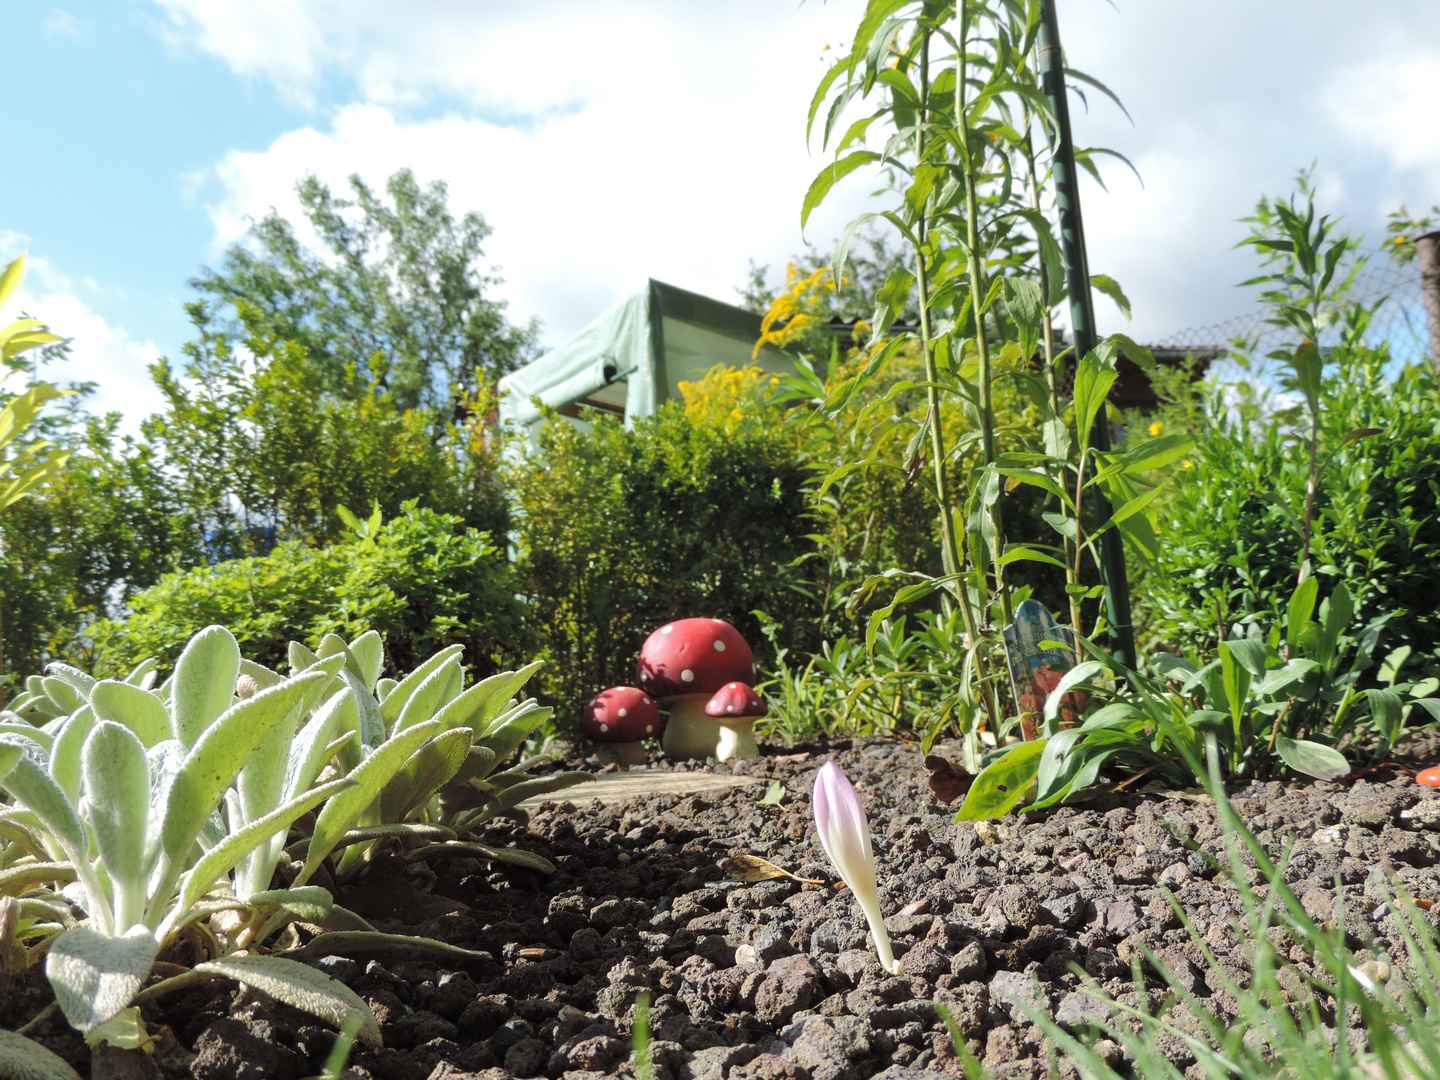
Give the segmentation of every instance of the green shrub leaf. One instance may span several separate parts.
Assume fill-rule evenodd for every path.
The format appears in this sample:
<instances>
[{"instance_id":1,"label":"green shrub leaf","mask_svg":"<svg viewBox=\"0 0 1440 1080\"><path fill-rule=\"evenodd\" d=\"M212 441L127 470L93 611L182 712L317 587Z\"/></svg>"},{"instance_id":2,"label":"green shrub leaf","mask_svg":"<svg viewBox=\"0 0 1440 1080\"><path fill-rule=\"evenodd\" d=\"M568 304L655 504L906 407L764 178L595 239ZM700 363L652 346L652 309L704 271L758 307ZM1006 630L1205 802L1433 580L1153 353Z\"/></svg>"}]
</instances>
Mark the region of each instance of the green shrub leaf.
<instances>
[{"instance_id":1,"label":"green shrub leaf","mask_svg":"<svg viewBox=\"0 0 1440 1080\"><path fill-rule=\"evenodd\" d=\"M1279 734L1275 741L1276 752L1286 765L1297 772L1319 779L1332 780L1347 776L1351 771L1350 764L1340 752L1331 747L1311 741L1294 739Z\"/></svg>"},{"instance_id":2,"label":"green shrub leaf","mask_svg":"<svg viewBox=\"0 0 1440 1080\"><path fill-rule=\"evenodd\" d=\"M974 779L955 820L978 820L1003 816L1023 798L1037 774L1041 757L1049 740L1038 739L1020 743L1002 757L984 768Z\"/></svg>"}]
</instances>

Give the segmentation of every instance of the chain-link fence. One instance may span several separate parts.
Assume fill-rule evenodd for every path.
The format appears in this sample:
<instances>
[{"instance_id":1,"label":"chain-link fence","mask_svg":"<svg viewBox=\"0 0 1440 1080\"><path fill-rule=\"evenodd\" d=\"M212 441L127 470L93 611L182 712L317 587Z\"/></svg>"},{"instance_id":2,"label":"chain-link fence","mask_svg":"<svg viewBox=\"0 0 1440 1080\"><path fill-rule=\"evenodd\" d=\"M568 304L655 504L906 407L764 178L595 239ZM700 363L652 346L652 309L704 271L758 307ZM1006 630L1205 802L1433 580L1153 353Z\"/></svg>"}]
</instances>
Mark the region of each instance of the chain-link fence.
<instances>
[{"instance_id":1,"label":"chain-link fence","mask_svg":"<svg viewBox=\"0 0 1440 1080\"><path fill-rule=\"evenodd\" d=\"M1393 361L1397 364L1421 362L1428 354L1428 331L1418 266L1414 263L1402 266L1393 262L1385 252L1363 251L1367 259L1344 298L1349 302L1375 307L1365 338L1373 344L1388 342ZM1299 344L1292 328L1270 324L1258 305L1254 311L1216 324L1184 329L1154 343L1157 348L1203 352L1244 340L1248 354L1259 357L1288 345ZM1321 345L1339 334L1334 325L1322 334Z\"/></svg>"}]
</instances>

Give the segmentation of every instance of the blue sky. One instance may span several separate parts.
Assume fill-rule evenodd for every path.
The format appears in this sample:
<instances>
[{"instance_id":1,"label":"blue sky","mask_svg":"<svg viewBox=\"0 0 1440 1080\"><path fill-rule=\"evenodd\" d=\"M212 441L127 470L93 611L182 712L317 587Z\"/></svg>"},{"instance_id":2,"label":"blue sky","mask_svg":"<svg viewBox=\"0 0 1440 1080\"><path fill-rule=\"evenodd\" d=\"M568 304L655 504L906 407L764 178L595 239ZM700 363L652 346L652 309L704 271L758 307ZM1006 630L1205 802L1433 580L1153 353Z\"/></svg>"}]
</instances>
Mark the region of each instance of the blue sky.
<instances>
[{"instance_id":1,"label":"blue sky","mask_svg":"<svg viewBox=\"0 0 1440 1080\"><path fill-rule=\"evenodd\" d=\"M26 159L4 170L3 229L28 237L34 255L70 276L102 313L170 344L184 337L183 284L203 261L214 230L190 178L233 147L263 147L283 132L304 122L306 111L286 101L264 80L237 78L219 59L169 45L161 38L159 13L134 3L92 2L53 6L8 4L0 8L0 31L11 44L11 80L26 89L12 117L29 136Z\"/></svg>"},{"instance_id":2,"label":"blue sky","mask_svg":"<svg viewBox=\"0 0 1440 1080\"><path fill-rule=\"evenodd\" d=\"M556 345L649 275L730 300L751 256L776 268L799 247L798 202L823 157L803 144L804 113L828 43L842 42L859 16L860 0L800 4L738 0L722 5L643 0L537 5L450 0L401 7L382 0L72 0L0 5L0 27L11 50L11 130L28 134L27 152L0 175L0 257L30 247L33 271L21 303L75 341L71 375L100 381L99 406L125 409L129 427L154 403L143 366L161 352L176 357L186 336L186 281L242 235L250 217L293 207L293 183L308 169L338 188L354 170L376 185L401 165L450 184L454 210L480 210L496 230L486 252L507 280L500 291L517 319L541 318L546 342ZM1183 3L1173 0L1059 0L1069 60L1110 83L1128 103L1135 126L1105 104L1076 114L1078 139L1123 150L1138 164L1146 186L1115 168L1108 195L1092 187L1085 196L1092 269L1120 278L1136 307L1132 334L1154 337L1242 313L1250 301L1232 285L1250 272L1237 222L1261 192L1284 193L1296 167L1315 160L1323 204L1375 240L1389 208L1440 203L1440 151L1431 102L1440 77L1440 5L1431 0L1284 0ZM809 237L826 244L865 199L862 181L811 222ZM1123 328L1114 310L1101 313L1102 329Z\"/></svg>"}]
</instances>

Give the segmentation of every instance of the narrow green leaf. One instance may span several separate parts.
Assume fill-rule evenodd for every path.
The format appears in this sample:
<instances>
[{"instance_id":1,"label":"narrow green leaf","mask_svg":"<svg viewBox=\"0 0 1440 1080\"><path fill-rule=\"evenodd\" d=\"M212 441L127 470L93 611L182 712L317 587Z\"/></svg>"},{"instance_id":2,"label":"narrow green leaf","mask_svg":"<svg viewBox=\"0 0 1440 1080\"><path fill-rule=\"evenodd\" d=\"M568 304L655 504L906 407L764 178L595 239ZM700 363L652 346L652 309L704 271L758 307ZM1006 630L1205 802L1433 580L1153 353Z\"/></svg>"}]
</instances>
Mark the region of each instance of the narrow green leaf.
<instances>
[{"instance_id":1,"label":"narrow green leaf","mask_svg":"<svg viewBox=\"0 0 1440 1080\"><path fill-rule=\"evenodd\" d=\"M1194 449L1196 444L1192 438L1184 435L1168 435L1149 441L1123 456L1123 471L1128 475L1135 475L1163 467L1183 457Z\"/></svg>"},{"instance_id":2,"label":"narrow green leaf","mask_svg":"<svg viewBox=\"0 0 1440 1080\"><path fill-rule=\"evenodd\" d=\"M17 291L25 276L28 252L20 255L6 265L0 275L0 306L4 305Z\"/></svg>"},{"instance_id":3,"label":"narrow green leaf","mask_svg":"<svg viewBox=\"0 0 1440 1080\"><path fill-rule=\"evenodd\" d=\"M431 719L439 706L446 686L459 673L460 667L458 658L451 658L437 668L415 688L401 710L390 733L396 734L421 722Z\"/></svg>"},{"instance_id":4,"label":"narrow green leaf","mask_svg":"<svg viewBox=\"0 0 1440 1080\"><path fill-rule=\"evenodd\" d=\"M145 748L138 737L122 724L100 720L87 738L82 751L82 768L92 812L90 816L98 853L116 891L117 930L125 930L144 919L145 882L151 868L147 864L145 848L150 804L150 780Z\"/></svg>"},{"instance_id":5,"label":"narrow green leaf","mask_svg":"<svg viewBox=\"0 0 1440 1080\"><path fill-rule=\"evenodd\" d=\"M491 958L489 953L467 949L425 937L369 931L336 931L319 934L304 946L287 950L276 955L305 959L332 956L369 956L410 960L428 957L464 964Z\"/></svg>"},{"instance_id":6,"label":"narrow green leaf","mask_svg":"<svg viewBox=\"0 0 1440 1080\"><path fill-rule=\"evenodd\" d=\"M1064 569L1068 569L1065 563L1054 556L1030 546L1019 544L1010 544L997 563L1002 566L1009 565L1018 561L1033 561L1055 566Z\"/></svg>"},{"instance_id":7,"label":"narrow green leaf","mask_svg":"<svg viewBox=\"0 0 1440 1080\"><path fill-rule=\"evenodd\" d=\"M260 692L228 709L205 728L181 763L171 788L161 832L164 849L170 859L178 864L243 767L270 734L303 704L305 697L317 681L330 679L328 672L308 672Z\"/></svg>"},{"instance_id":8,"label":"narrow green leaf","mask_svg":"<svg viewBox=\"0 0 1440 1080\"><path fill-rule=\"evenodd\" d=\"M358 669L356 673L361 679L365 686L372 691L384 666L384 657L383 640L375 630L369 630L350 643L348 649Z\"/></svg>"},{"instance_id":9,"label":"narrow green leaf","mask_svg":"<svg viewBox=\"0 0 1440 1080\"><path fill-rule=\"evenodd\" d=\"M473 739L473 731L466 726L441 732L417 750L384 788L380 795L381 819L387 822L403 822L412 813L429 802L434 793L453 777L465 760Z\"/></svg>"},{"instance_id":10,"label":"narrow green leaf","mask_svg":"<svg viewBox=\"0 0 1440 1080\"><path fill-rule=\"evenodd\" d=\"M174 924L201 897L248 854L271 837L284 832L294 820L332 796L353 786L355 782L349 778L340 778L309 790L289 801L272 812L231 833L199 859L185 876L176 902L161 924L159 935L162 939L167 937Z\"/></svg>"},{"instance_id":11,"label":"narrow green leaf","mask_svg":"<svg viewBox=\"0 0 1440 1080\"><path fill-rule=\"evenodd\" d=\"M593 775L583 771L569 771L526 780L510 785L500 795L501 809L509 809L532 797L549 794L563 789L595 780Z\"/></svg>"},{"instance_id":12,"label":"narrow green leaf","mask_svg":"<svg viewBox=\"0 0 1440 1080\"><path fill-rule=\"evenodd\" d=\"M535 661L513 672L499 672L471 686L446 705L435 717L447 729L463 724L470 727L475 733L477 741L483 736L491 723L506 710L508 702L517 694L529 677L543 666L544 661Z\"/></svg>"},{"instance_id":13,"label":"narrow green leaf","mask_svg":"<svg viewBox=\"0 0 1440 1080\"><path fill-rule=\"evenodd\" d=\"M1118 375L1115 365L1115 348L1112 342L1103 342L1078 361L1074 385L1074 400L1079 434L1083 444L1088 445L1091 430L1104 405L1105 399Z\"/></svg>"},{"instance_id":14,"label":"narrow green leaf","mask_svg":"<svg viewBox=\"0 0 1440 1080\"><path fill-rule=\"evenodd\" d=\"M88 852L85 826L74 807L58 784L15 745L0 746L0 753L13 758L0 783L16 799L34 814L46 831L57 840L73 863L85 862Z\"/></svg>"},{"instance_id":15,"label":"narrow green leaf","mask_svg":"<svg viewBox=\"0 0 1440 1080\"><path fill-rule=\"evenodd\" d=\"M1090 279L1091 287L1107 296L1117 305L1127 322L1131 321L1132 314L1130 302L1117 281L1107 275L1099 274L1091 274Z\"/></svg>"},{"instance_id":16,"label":"narrow green leaf","mask_svg":"<svg viewBox=\"0 0 1440 1080\"><path fill-rule=\"evenodd\" d=\"M484 745L496 755L497 760L502 762L537 729L554 714L553 708L540 706L531 698L522 703L503 716L484 737Z\"/></svg>"},{"instance_id":17,"label":"narrow green leaf","mask_svg":"<svg viewBox=\"0 0 1440 1080\"><path fill-rule=\"evenodd\" d=\"M455 644L438 651L426 660L399 682L380 704L380 713L387 732L391 732L391 727L398 718L410 698L427 678L453 657L458 657L463 651L463 645Z\"/></svg>"},{"instance_id":18,"label":"narrow green leaf","mask_svg":"<svg viewBox=\"0 0 1440 1080\"><path fill-rule=\"evenodd\" d=\"M881 155L871 151L856 151L826 166L811 183L802 203L801 223L802 233L810 215L820 204L838 181L863 166L881 160Z\"/></svg>"}]
</instances>

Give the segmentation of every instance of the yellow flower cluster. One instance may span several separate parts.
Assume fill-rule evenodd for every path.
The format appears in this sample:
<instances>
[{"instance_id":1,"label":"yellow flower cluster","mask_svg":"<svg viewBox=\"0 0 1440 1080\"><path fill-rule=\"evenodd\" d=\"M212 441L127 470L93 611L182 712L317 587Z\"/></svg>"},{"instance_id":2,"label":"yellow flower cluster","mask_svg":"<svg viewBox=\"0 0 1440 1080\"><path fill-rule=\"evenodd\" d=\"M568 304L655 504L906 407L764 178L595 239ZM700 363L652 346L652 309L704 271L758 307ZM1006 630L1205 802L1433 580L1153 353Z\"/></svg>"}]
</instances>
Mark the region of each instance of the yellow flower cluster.
<instances>
[{"instance_id":1,"label":"yellow flower cluster","mask_svg":"<svg viewBox=\"0 0 1440 1080\"><path fill-rule=\"evenodd\" d=\"M760 349L767 344L782 347L804 339L809 332L827 321L824 305L825 293L834 291L836 286L831 267L821 267L808 274L793 262L787 265L785 287L768 308L762 320L761 335L752 353L752 358L758 356Z\"/></svg>"},{"instance_id":2,"label":"yellow flower cluster","mask_svg":"<svg viewBox=\"0 0 1440 1080\"><path fill-rule=\"evenodd\" d=\"M693 382L680 382L679 387L684 403L686 417L693 422L713 424L731 432L737 429L754 410L745 410L745 403L758 400L764 392L774 388L779 380L758 367L738 368L715 365L700 379Z\"/></svg>"}]
</instances>

